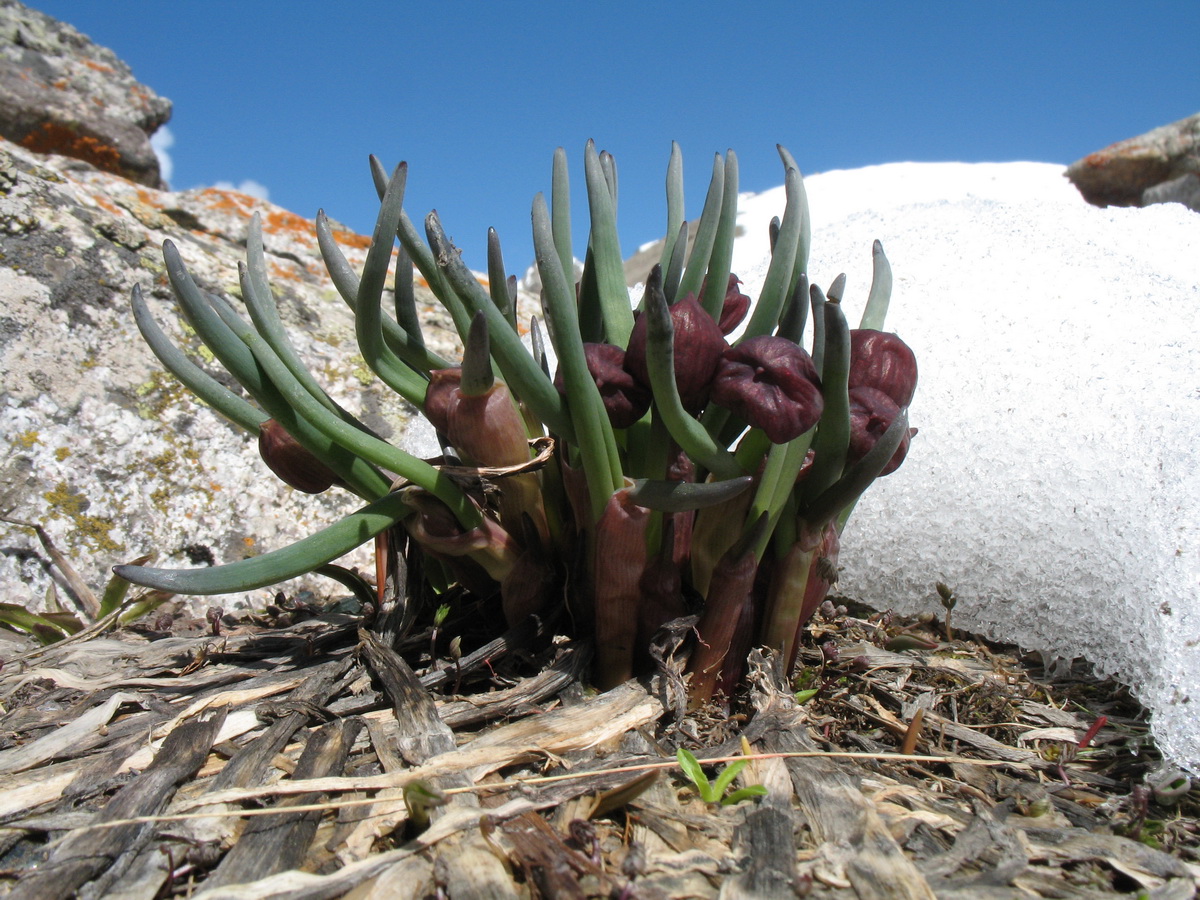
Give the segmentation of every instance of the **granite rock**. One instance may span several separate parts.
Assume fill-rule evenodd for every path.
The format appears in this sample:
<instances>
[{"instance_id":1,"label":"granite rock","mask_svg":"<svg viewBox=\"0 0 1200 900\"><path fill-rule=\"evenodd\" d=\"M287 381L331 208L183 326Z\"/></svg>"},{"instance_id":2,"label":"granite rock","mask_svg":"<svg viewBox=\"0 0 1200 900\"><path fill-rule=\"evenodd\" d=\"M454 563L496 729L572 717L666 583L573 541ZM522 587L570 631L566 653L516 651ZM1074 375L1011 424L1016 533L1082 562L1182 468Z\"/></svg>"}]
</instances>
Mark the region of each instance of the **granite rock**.
<instances>
[{"instance_id":1,"label":"granite rock","mask_svg":"<svg viewBox=\"0 0 1200 900\"><path fill-rule=\"evenodd\" d=\"M39 155L0 138L0 423L0 516L41 524L90 585L102 588L111 565L154 552L160 565L174 566L229 561L291 543L361 505L356 497L336 489L315 497L298 493L280 483L259 459L252 439L194 400L153 358L133 323L129 302L131 287L139 283L160 324L184 347L197 351L196 337L181 327L162 263L161 243L172 239L201 287L240 304L236 262L243 258L248 219L256 211L262 216L268 265L279 307L302 358L334 397L386 438L401 434L414 411L376 381L357 354L352 316L328 280L317 248L313 222L262 200L231 191L200 189L174 193L152 189L67 157ZM0 579L5 601L40 607L50 585L51 567L42 547L27 529L0 523ZM449 358L459 352L448 318L418 280L427 342ZM335 225L338 243L353 265L361 268L369 239ZM214 599L228 607L259 602L270 594ZM363 190L374 191L365 171Z\"/></svg>"},{"instance_id":2,"label":"granite rock","mask_svg":"<svg viewBox=\"0 0 1200 900\"><path fill-rule=\"evenodd\" d=\"M1067 167L1066 175L1088 202L1098 206L1141 206L1159 202L1185 202L1169 189L1160 194L1148 191L1156 186L1192 175L1200 175L1200 112L1192 116L1155 129L1140 136L1121 141L1087 156Z\"/></svg>"},{"instance_id":3,"label":"granite rock","mask_svg":"<svg viewBox=\"0 0 1200 900\"><path fill-rule=\"evenodd\" d=\"M150 187L163 187L158 160L150 144L150 136L171 117L171 103L135 79L128 66L109 49L97 45L70 26L12 0L0 0L0 132L0 136L37 152L71 156Z\"/></svg>"}]
</instances>

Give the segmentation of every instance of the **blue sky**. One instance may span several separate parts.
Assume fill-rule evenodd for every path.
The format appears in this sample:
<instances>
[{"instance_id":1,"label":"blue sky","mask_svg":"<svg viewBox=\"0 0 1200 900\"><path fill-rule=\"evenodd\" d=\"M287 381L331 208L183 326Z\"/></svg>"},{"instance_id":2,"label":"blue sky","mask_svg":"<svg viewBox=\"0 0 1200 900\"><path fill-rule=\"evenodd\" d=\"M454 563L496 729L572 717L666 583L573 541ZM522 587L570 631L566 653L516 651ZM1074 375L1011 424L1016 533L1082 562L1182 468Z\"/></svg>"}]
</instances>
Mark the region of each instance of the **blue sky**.
<instances>
[{"instance_id":1,"label":"blue sky","mask_svg":"<svg viewBox=\"0 0 1200 900\"><path fill-rule=\"evenodd\" d=\"M171 186L179 188L249 180L265 186L272 201L308 217L320 209L368 234L377 211L366 155L410 162L406 207L415 222L433 207L473 268L483 268L487 227L498 228L509 271L520 273L532 259L528 212L535 192L549 191L552 150L563 145L570 156L577 256L582 256L586 231L582 159L587 138L615 154L619 173L619 225L625 252L660 236L665 223L663 180L672 139L683 147L689 216L699 215L714 153L731 147L738 153L742 190L761 191L783 182L775 143L787 145L806 173L899 161L1038 161L1067 163L1105 145L1200 111L1200 0L1149 2L856 2L599 2L347 2L27 0L118 52L142 81L174 102Z\"/></svg>"}]
</instances>

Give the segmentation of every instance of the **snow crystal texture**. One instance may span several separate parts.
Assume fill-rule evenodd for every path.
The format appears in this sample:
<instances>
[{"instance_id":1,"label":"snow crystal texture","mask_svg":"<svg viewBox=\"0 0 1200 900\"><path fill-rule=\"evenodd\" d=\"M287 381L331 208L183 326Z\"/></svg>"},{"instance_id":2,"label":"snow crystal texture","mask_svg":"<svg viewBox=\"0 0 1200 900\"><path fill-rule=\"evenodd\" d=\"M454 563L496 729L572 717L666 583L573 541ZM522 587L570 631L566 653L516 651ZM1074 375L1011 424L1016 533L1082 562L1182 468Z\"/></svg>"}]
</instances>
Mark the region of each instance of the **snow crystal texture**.
<instances>
[{"instance_id":1,"label":"snow crystal texture","mask_svg":"<svg viewBox=\"0 0 1200 900\"><path fill-rule=\"evenodd\" d=\"M871 280L871 241L881 239L895 276L888 326L913 346L921 376L909 419L921 430L902 469L872 486L846 528L841 555L841 590L883 609L940 612L934 586L940 579L958 593L955 624L1058 657L1082 657L1128 684L1153 714L1152 727L1160 747L1177 763L1200 771L1200 578L1198 439L1200 428L1200 217L1178 205L1101 209L1086 204L1055 165L1033 164L900 164L816 175L805 180L814 224L809 276L825 288L840 271L850 277L844 306L855 326ZM782 189L744 198L734 266L754 296L765 274L767 221L785 207Z\"/></svg>"}]
</instances>

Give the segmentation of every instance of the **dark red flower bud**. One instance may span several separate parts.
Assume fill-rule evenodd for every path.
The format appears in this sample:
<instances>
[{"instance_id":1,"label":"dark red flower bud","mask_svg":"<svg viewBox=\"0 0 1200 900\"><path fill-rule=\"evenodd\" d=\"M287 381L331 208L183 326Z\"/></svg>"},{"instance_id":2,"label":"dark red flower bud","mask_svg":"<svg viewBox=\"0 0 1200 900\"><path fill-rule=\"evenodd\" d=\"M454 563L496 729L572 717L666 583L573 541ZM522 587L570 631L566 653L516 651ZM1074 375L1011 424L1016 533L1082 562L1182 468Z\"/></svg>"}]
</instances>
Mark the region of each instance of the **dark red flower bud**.
<instances>
[{"instance_id":1,"label":"dark red flower bud","mask_svg":"<svg viewBox=\"0 0 1200 900\"><path fill-rule=\"evenodd\" d=\"M850 389L863 387L876 389L885 393L901 408L907 407L911 402L917 383L917 363L912 350L895 334L866 329L851 330L851 359L848 384Z\"/></svg>"},{"instance_id":2,"label":"dark red flower bud","mask_svg":"<svg viewBox=\"0 0 1200 900\"><path fill-rule=\"evenodd\" d=\"M900 411L900 407L883 391L868 387L857 387L849 390L850 410L850 440L847 452L847 464L852 465L861 459L875 444L891 424ZM881 472L880 477L895 471L903 461L908 451L911 437L916 434L916 429L909 429L892 458Z\"/></svg>"},{"instance_id":3,"label":"dark red flower bud","mask_svg":"<svg viewBox=\"0 0 1200 900\"><path fill-rule=\"evenodd\" d=\"M597 343L584 343L584 350L587 367L596 384L613 427L621 429L630 427L644 415L649 408L651 400L650 391L645 387L625 368L626 352L614 345ZM554 383L559 392L565 396L566 392L560 367L555 376Z\"/></svg>"},{"instance_id":4,"label":"dark red flower bud","mask_svg":"<svg viewBox=\"0 0 1200 900\"><path fill-rule=\"evenodd\" d=\"M740 292L737 286L743 282L731 272L718 327L724 335L730 334L744 319L749 311L751 300L749 296Z\"/></svg>"},{"instance_id":5,"label":"dark red flower bud","mask_svg":"<svg viewBox=\"0 0 1200 900\"><path fill-rule=\"evenodd\" d=\"M260 428L258 445L260 456L275 475L295 489L312 494L321 493L340 481L334 472L305 447L298 442L276 420L268 419Z\"/></svg>"},{"instance_id":6,"label":"dark red flower bud","mask_svg":"<svg viewBox=\"0 0 1200 900\"><path fill-rule=\"evenodd\" d=\"M674 363L676 382L682 405L690 412L698 412L708 401L710 386L722 352L726 345L721 329L701 306L694 295L689 295L671 306L670 310L674 332ZM638 315L630 336L625 363L626 368L645 386L650 386L646 357L648 323L645 316Z\"/></svg>"},{"instance_id":7,"label":"dark red flower bud","mask_svg":"<svg viewBox=\"0 0 1200 900\"><path fill-rule=\"evenodd\" d=\"M761 428L773 443L785 443L805 433L819 421L824 408L819 377L809 354L793 342L778 336L763 335L752 338L727 349L721 358L712 387L712 401L735 413L751 425Z\"/></svg>"}]
</instances>

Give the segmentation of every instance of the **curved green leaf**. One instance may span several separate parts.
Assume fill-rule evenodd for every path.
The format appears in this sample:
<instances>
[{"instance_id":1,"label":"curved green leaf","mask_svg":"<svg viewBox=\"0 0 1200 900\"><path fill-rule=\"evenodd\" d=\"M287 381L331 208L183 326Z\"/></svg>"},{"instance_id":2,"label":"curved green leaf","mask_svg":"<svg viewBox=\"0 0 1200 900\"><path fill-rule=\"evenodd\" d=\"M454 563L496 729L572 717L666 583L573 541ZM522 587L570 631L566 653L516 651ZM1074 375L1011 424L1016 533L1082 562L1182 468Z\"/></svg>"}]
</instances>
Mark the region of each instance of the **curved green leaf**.
<instances>
[{"instance_id":1,"label":"curved green leaf","mask_svg":"<svg viewBox=\"0 0 1200 900\"><path fill-rule=\"evenodd\" d=\"M344 555L407 516L412 511L399 493L392 493L350 514L340 521L306 538L284 548L222 566L193 569L164 569L130 565L116 565L113 572L132 583L162 591L201 595L239 592L269 586L313 571Z\"/></svg>"}]
</instances>

